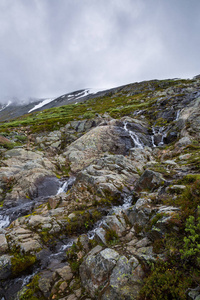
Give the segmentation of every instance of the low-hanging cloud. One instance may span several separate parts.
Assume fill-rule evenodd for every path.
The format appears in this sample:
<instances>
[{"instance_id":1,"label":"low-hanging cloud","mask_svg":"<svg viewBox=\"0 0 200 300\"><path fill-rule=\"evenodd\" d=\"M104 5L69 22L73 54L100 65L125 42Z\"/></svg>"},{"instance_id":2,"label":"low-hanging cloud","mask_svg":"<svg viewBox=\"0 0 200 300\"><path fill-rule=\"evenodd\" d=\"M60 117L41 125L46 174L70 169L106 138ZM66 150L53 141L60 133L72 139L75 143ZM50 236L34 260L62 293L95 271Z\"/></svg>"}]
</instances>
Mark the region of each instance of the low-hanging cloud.
<instances>
[{"instance_id":1,"label":"low-hanging cloud","mask_svg":"<svg viewBox=\"0 0 200 300\"><path fill-rule=\"evenodd\" d=\"M32 96L41 97L52 97L85 87L95 87L106 88L148 79L178 77L190 77L199 73L199 51L200 41L198 37L200 25L200 2L196 0L167 0L100 0L33 0L29 1L23 0L0 0L0 101L9 96L14 96L21 98Z\"/></svg>"}]
</instances>

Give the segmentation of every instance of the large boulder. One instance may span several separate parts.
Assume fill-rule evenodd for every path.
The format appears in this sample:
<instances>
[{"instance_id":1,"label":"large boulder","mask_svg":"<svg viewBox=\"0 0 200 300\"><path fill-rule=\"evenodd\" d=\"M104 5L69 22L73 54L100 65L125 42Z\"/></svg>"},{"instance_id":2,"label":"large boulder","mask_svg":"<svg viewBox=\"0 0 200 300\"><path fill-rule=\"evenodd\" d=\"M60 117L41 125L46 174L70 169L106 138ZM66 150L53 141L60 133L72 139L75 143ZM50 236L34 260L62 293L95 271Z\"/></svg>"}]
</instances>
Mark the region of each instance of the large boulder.
<instances>
[{"instance_id":1,"label":"large boulder","mask_svg":"<svg viewBox=\"0 0 200 300\"><path fill-rule=\"evenodd\" d=\"M55 167L45 155L41 152L36 152L30 151L20 148L16 148L5 152L5 156L6 160L4 160L4 167L0 167L0 185L4 190L8 189L9 194L7 195L6 199L16 199L14 200L25 198L28 196L32 196L37 190L37 183L42 179L48 176L54 176Z\"/></svg>"},{"instance_id":2,"label":"large boulder","mask_svg":"<svg viewBox=\"0 0 200 300\"><path fill-rule=\"evenodd\" d=\"M80 171L77 176L77 181L83 182L87 184L90 184L96 187L96 190L103 195L105 190L112 194L118 193L122 190L125 185L133 188L135 182L138 178L137 170L135 166L133 161L127 158L122 155L106 155L99 159L94 161L91 165Z\"/></svg>"},{"instance_id":3,"label":"large boulder","mask_svg":"<svg viewBox=\"0 0 200 300\"><path fill-rule=\"evenodd\" d=\"M117 263L118 257L119 259L119 254L114 250L107 248L99 252L102 249L98 246L92 250L84 260L80 267L80 274L81 280L83 285L93 298L95 296L95 292L102 286L104 286L108 283L109 277L113 269Z\"/></svg>"},{"instance_id":4,"label":"large boulder","mask_svg":"<svg viewBox=\"0 0 200 300\"><path fill-rule=\"evenodd\" d=\"M22 227L13 226L12 230L9 230L8 232L9 245L10 249L16 249L16 248L20 249L21 253L26 253L24 254L33 253L37 253L41 248L40 237L35 233L30 230L26 229Z\"/></svg>"},{"instance_id":5,"label":"large boulder","mask_svg":"<svg viewBox=\"0 0 200 300\"><path fill-rule=\"evenodd\" d=\"M104 123L100 126L101 124L97 127L91 130L71 144L67 149L67 150L64 154L68 159L71 164L71 170L75 172L82 169L90 164L97 158L101 157L105 153L120 154L125 155L129 153L129 149L133 147L137 147L137 145L134 141L134 138L131 134L131 129L137 129L137 134L138 140L141 144L141 148L143 147L142 144L150 145L148 137L148 133L144 126L140 125L142 124L131 123L130 129L127 127L130 123L126 123L122 120L111 120L105 124ZM142 136L144 141L142 143Z\"/></svg>"},{"instance_id":6,"label":"large boulder","mask_svg":"<svg viewBox=\"0 0 200 300\"><path fill-rule=\"evenodd\" d=\"M142 285L144 273L136 258L132 257L129 261L125 256L121 256L112 272L111 276L110 277L110 283L109 285L105 291L102 296L102 300L111 299L124 299L128 300L135 299L137 298Z\"/></svg>"},{"instance_id":7,"label":"large boulder","mask_svg":"<svg viewBox=\"0 0 200 300\"><path fill-rule=\"evenodd\" d=\"M91 297L95 297L95 294L101 295L101 299L105 300L108 299L136 299L142 284L142 280L144 273L138 261L135 257L132 257L128 260L126 256L120 256L119 253L112 249L108 248L103 250L98 246L92 250L84 260L80 268L80 275L82 284Z\"/></svg>"},{"instance_id":8,"label":"large boulder","mask_svg":"<svg viewBox=\"0 0 200 300\"><path fill-rule=\"evenodd\" d=\"M141 176L136 185L135 190L137 192L141 192L139 191L146 190L151 191L156 189L157 188L162 185L164 185L165 181L161 174L157 172L152 171L147 169Z\"/></svg>"},{"instance_id":9,"label":"large boulder","mask_svg":"<svg viewBox=\"0 0 200 300\"><path fill-rule=\"evenodd\" d=\"M151 201L150 199L140 198L139 198L134 206L129 207L125 212L130 223L134 226L136 226L140 228L144 228L148 223L152 212Z\"/></svg>"}]
</instances>

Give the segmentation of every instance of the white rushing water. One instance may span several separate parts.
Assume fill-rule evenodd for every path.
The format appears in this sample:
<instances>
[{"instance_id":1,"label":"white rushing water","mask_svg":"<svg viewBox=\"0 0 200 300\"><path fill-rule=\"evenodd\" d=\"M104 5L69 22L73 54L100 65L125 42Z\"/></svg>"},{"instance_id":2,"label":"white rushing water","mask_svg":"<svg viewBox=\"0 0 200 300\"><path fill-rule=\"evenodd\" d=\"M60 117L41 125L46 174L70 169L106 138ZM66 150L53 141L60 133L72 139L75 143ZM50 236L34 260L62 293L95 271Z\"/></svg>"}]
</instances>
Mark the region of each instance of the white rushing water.
<instances>
[{"instance_id":1,"label":"white rushing water","mask_svg":"<svg viewBox=\"0 0 200 300\"><path fill-rule=\"evenodd\" d=\"M6 210L7 215L5 214L5 210L1 212L1 209L0 212L0 229L3 228L5 228L9 226L11 222L12 221L20 216L20 211L26 212L29 213L29 209L31 205L31 203L30 201L25 203L20 203L15 207ZM75 177L71 177L64 182L60 183L60 187L58 188L57 195L63 192L67 192L70 187L72 186L76 179Z\"/></svg>"},{"instance_id":2,"label":"white rushing water","mask_svg":"<svg viewBox=\"0 0 200 300\"><path fill-rule=\"evenodd\" d=\"M74 243L75 239L76 238L72 238L70 239L69 239L67 243L61 246L56 253L53 253L49 256L50 260L55 259L57 259L57 257L64 254L68 248L72 247Z\"/></svg>"},{"instance_id":3,"label":"white rushing water","mask_svg":"<svg viewBox=\"0 0 200 300\"><path fill-rule=\"evenodd\" d=\"M129 135L133 141L136 148L144 149L142 148L144 148L142 143L136 133L128 129L127 126L128 122L124 122L124 129L127 133L128 132Z\"/></svg>"},{"instance_id":4,"label":"white rushing water","mask_svg":"<svg viewBox=\"0 0 200 300\"><path fill-rule=\"evenodd\" d=\"M59 188L57 192L57 195L64 192L67 192L70 186L72 186L76 179L75 177L70 177L68 180L63 183L62 184Z\"/></svg>"},{"instance_id":5,"label":"white rushing water","mask_svg":"<svg viewBox=\"0 0 200 300\"><path fill-rule=\"evenodd\" d=\"M180 108L177 112L175 120L176 122L179 118L181 109L180 111Z\"/></svg>"},{"instance_id":6,"label":"white rushing water","mask_svg":"<svg viewBox=\"0 0 200 300\"><path fill-rule=\"evenodd\" d=\"M152 127L152 131L153 135L151 135L152 146L155 147L156 147L155 142L154 135L155 137L156 131L155 133L155 129L156 128Z\"/></svg>"},{"instance_id":7,"label":"white rushing water","mask_svg":"<svg viewBox=\"0 0 200 300\"><path fill-rule=\"evenodd\" d=\"M164 144L164 139L167 135L167 133L164 126L162 127L160 127L159 130L158 134L162 135L161 136L161 142L159 142L158 146L163 146Z\"/></svg>"},{"instance_id":8,"label":"white rushing water","mask_svg":"<svg viewBox=\"0 0 200 300\"><path fill-rule=\"evenodd\" d=\"M96 222L96 224L95 224L93 229L89 231L88 231L87 235L90 240L94 239L96 231L100 228L105 218L102 218L102 219Z\"/></svg>"},{"instance_id":9,"label":"white rushing water","mask_svg":"<svg viewBox=\"0 0 200 300\"><path fill-rule=\"evenodd\" d=\"M123 210L125 210L129 208L132 204L132 195L128 195L130 196L126 196L124 199L124 200L123 204L118 206L114 206L111 210L112 215L114 212L115 214L121 212Z\"/></svg>"},{"instance_id":10,"label":"white rushing water","mask_svg":"<svg viewBox=\"0 0 200 300\"><path fill-rule=\"evenodd\" d=\"M22 278L21 277L22 283L22 287L26 286L31 280L39 271L40 270L36 270L36 271L29 275L25 276Z\"/></svg>"},{"instance_id":11,"label":"white rushing water","mask_svg":"<svg viewBox=\"0 0 200 300\"><path fill-rule=\"evenodd\" d=\"M123 210L125 210L129 208L132 204L132 195L131 195L124 197L124 201L122 205L112 207L109 213L109 217L111 215L120 213ZM87 233L89 239L94 239L96 231L100 228L104 221L106 220L107 216L105 216L105 217L98 221L94 226L94 228Z\"/></svg>"},{"instance_id":12,"label":"white rushing water","mask_svg":"<svg viewBox=\"0 0 200 300\"><path fill-rule=\"evenodd\" d=\"M163 146L164 144L164 139L167 135L167 130L164 126L162 127L156 128L152 127L152 131L153 135L151 135L152 146L155 147L159 146ZM161 141L160 141L157 146L155 143L155 136L157 136L161 137Z\"/></svg>"},{"instance_id":13,"label":"white rushing water","mask_svg":"<svg viewBox=\"0 0 200 300\"><path fill-rule=\"evenodd\" d=\"M67 250L65 249L67 249L73 245L74 241L74 239L70 239L67 244L61 246L60 251L62 252Z\"/></svg>"},{"instance_id":14,"label":"white rushing water","mask_svg":"<svg viewBox=\"0 0 200 300\"><path fill-rule=\"evenodd\" d=\"M10 222L10 220L9 216L4 215L0 215L0 228L4 228L8 226L9 226Z\"/></svg>"}]
</instances>

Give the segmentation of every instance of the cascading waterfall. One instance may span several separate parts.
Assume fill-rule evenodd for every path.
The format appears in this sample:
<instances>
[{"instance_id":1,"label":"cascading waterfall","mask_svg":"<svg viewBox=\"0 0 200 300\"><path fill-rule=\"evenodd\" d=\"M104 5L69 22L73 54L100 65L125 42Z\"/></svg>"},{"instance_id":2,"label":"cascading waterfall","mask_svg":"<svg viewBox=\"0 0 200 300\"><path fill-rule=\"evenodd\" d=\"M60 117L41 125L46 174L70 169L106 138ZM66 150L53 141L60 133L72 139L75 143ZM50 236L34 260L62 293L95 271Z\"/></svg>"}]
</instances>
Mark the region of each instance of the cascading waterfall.
<instances>
[{"instance_id":1,"label":"cascading waterfall","mask_svg":"<svg viewBox=\"0 0 200 300\"><path fill-rule=\"evenodd\" d=\"M60 245L56 250L56 252L50 254L48 258L46 263L48 264L52 262L53 260L58 261L62 261L63 258L66 257L66 250L72 246L76 238L72 238L67 240L64 244ZM32 279L35 275L41 271L42 270L37 267L32 269L32 273L26 274L28 275L23 274L23 275L19 277L14 279L10 282L11 286L12 284L17 285L21 288L27 285ZM123 200L123 204L119 206L115 206L111 208L108 214L109 215L118 214L124 209L126 209L131 206L132 202L132 196L130 195L125 195ZM63 182L62 183L58 190L56 196L60 193L65 192L71 187L74 182L76 178L74 177L70 177L72 178L67 179L67 181ZM106 221L107 216L105 216L95 224L94 228L87 233L89 239L94 239L96 230L97 230L101 227L103 222ZM8 216L4 217L2 217L2 226L8 226L10 222L9 221ZM5 298L4 297L0 297L1 300L5 300Z\"/></svg>"},{"instance_id":2,"label":"cascading waterfall","mask_svg":"<svg viewBox=\"0 0 200 300\"><path fill-rule=\"evenodd\" d=\"M116 214L120 212L129 208L132 204L132 195L128 195L124 197L124 200L122 205L112 207L108 215ZM98 221L94 226L94 228L87 233L89 239L94 239L96 231L99 229L104 221L105 219L106 221L106 215L105 217Z\"/></svg>"},{"instance_id":3,"label":"cascading waterfall","mask_svg":"<svg viewBox=\"0 0 200 300\"><path fill-rule=\"evenodd\" d=\"M57 192L57 195L63 192L67 192L70 187L72 186L76 179L75 177L70 177L68 180L63 183L62 184L59 188Z\"/></svg>"},{"instance_id":4,"label":"cascading waterfall","mask_svg":"<svg viewBox=\"0 0 200 300\"><path fill-rule=\"evenodd\" d=\"M69 239L67 243L63 245L61 245L59 249L58 249L56 253L52 253L49 257L50 261L52 261L52 259L56 259L60 256L63 256L66 252L67 249L73 246L73 244L75 240L75 238L70 238L72 239Z\"/></svg>"},{"instance_id":5,"label":"cascading waterfall","mask_svg":"<svg viewBox=\"0 0 200 300\"><path fill-rule=\"evenodd\" d=\"M120 211L124 209L128 209L132 204L132 196L130 195L124 197L124 200L122 205L112 207L108 215L116 214L120 212ZM57 252L58 253L52 253L49 258L51 262L52 260L53 259L57 259L60 255L61 257L66 254L66 250L72 246L75 240L75 238L73 239L69 239L67 243L61 246ZM94 228L87 233L88 237L90 240L94 239L96 231L99 229L106 218L106 216L105 216L94 225ZM37 272L39 272L39 270L36 270L33 274L22 277L22 278L19 279L22 280L22 286L23 286L27 285ZM73 181L71 178L70 183L71 183L75 181L75 178L73 178ZM66 184L64 188L64 185L66 182L62 185L62 186L65 191Z\"/></svg>"},{"instance_id":6,"label":"cascading waterfall","mask_svg":"<svg viewBox=\"0 0 200 300\"><path fill-rule=\"evenodd\" d=\"M117 213L121 211L121 210L125 210L129 208L132 204L132 195L127 195L124 197L123 204L119 206L114 206L111 211L111 213Z\"/></svg>"},{"instance_id":7,"label":"cascading waterfall","mask_svg":"<svg viewBox=\"0 0 200 300\"><path fill-rule=\"evenodd\" d=\"M179 119L180 113L181 110L179 109L176 114L175 122L176 121Z\"/></svg>"},{"instance_id":8,"label":"cascading waterfall","mask_svg":"<svg viewBox=\"0 0 200 300\"><path fill-rule=\"evenodd\" d=\"M156 147L155 142L154 135L155 137L156 131L155 133L155 129L156 128L152 127L152 131L153 135L151 135L152 146L155 148Z\"/></svg>"},{"instance_id":9,"label":"cascading waterfall","mask_svg":"<svg viewBox=\"0 0 200 300\"><path fill-rule=\"evenodd\" d=\"M22 200L17 206L9 208L10 209L1 208L0 213L0 229L8 227L13 220L21 216L20 213L20 208L24 208L28 207L30 208L32 201L25 202L25 204ZM13 281L10 283L18 286L21 288L27 285L37 273L41 271L38 267L36 269L34 268L31 274L23 275L13 280ZM74 242L74 239L69 239L67 243L65 244L60 246L56 253L52 253L49 257L49 262L53 259L57 260L59 258L64 256L66 252L66 249L72 246ZM64 182L59 180L60 182L58 189L53 192L55 196L63 192L67 192L71 187L75 181L76 179L75 177L71 177L64 181ZM44 200L53 195L48 195L48 189L52 194L52 190L50 189L44 184L44 189L45 191L44 196L39 196ZM58 183L58 179L55 177L51 178L50 184L52 184L54 181ZM35 202L40 201L40 198L35 198ZM0 296L0 300L5 300L5 298ZM34 208L34 206L31 207Z\"/></svg>"},{"instance_id":10,"label":"cascading waterfall","mask_svg":"<svg viewBox=\"0 0 200 300\"><path fill-rule=\"evenodd\" d=\"M161 140L158 145L159 146L163 146L164 144L164 138L166 137L167 133L165 130L165 127L160 127L158 134L162 135L161 136Z\"/></svg>"},{"instance_id":11,"label":"cascading waterfall","mask_svg":"<svg viewBox=\"0 0 200 300\"><path fill-rule=\"evenodd\" d=\"M10 219L8 215L0 215L0 228L7 228L5 227L9 226L10 222Z\"/></svg>"},{"instance_id":12,"label":"cascading waterfall","mask_svg":"<svg viewBox=\"0 0 200 300\"><path fill-rule=\"evenodd\" d=\"M100 228L103 222L104 218L103 218L97 222L95 223L97 224L95 224L93 229L89 231L88 232L87 234L89 239L92 240L94 239L96 231Z\"/></svg>"},{"instance_id":13,"label":"cascading waterfall","mask_svg":"<svg viewBox=\"0 0 200 300\"><path fill-rule=\"evenodd\" d=\"M15 206L7 209L3 208L0 208L0 229L8 227L12 221L23 215L27 214L31 212L31 206L33 209L34 205L34 201L28 200L30 201L23 201L23 200L20 202ZM57 191L56 194L57 195L63 192L67 192L70 187L72 186L76 179L75 177L71 177L64 182L60 182L60 186ZM50 196L52 196L51 194L47 196L47 194L42 198L46 199ZM57 178L54 179L57 180ZM37 199L38 201L40 200L38 199ZM22 212L23 210L23 214Z\"/></svg>"},{"instance_id":14,"label":"cascading waterfall","mask_svg":"<svg viewBox=\"0 0 200 300\"><path fill-rule=\"evenodd\" d=\"M144 148L142 143L139 139L139 138L136 133L128 129L127 126L128 122L124 122L123 125L124 123L124 129L127 133L128 132L129 135L133 141L136 148L144 149L142 148Z\"/></svg>"},{"instance_id":15,"label":"cascading waterfall","mask_svg":"<svg viewBox=\"0 0 200 300\"><path fill-rule=\"evenodd\" d=\"M163 146L164 144L164 138L165 138L167 134L167 130L164 126L159 128L152 127L152 131L153 135L151 135L152 146L155 148L155 147L159 146ZM156 135L161 137L161 139L160 141L156 146L155 141L155 137Z\"/></svg>"},{"instance_id":16,"label":"cascading waterfall","mask_svg":"<svg viewBox=\"0 0 200 300\"><path fill-rule=\"evenodd\" d=\"M12 208L10 208L6 210L1 208L0 211L0 229L8 227L12 221L20 216L20 210L23 209L26 213L26 208L28 214L28 209L30 209L31 205L30 206L31 201L27 202L28 201L24 202L23 201L16 206ZM68 189L72 186L75 181L76 178L75 177L71 177L64 182L65 183L61 182L56 194L57 195L63 192L67 192ZM48 196L45 196L46 199ZM52 195L48 195L50 196Z\"/></svg>"},{"instance_id":17,"label":"cascading waterfall","mask_svg":"<svg viewBox=\"0 0 200 300\"><path fill-rule=\"evenodd\" d=\"M37 271L36 271L31 274L23 277L25 278L21 279L23 280L22 283L22 287L26 286L30 281L37 273Z\"/></svg>"},{"instance_id":18,"label":"cascading waterfall","mask_svg":"<svg viewBox=\"0 0 200 300\"><path fill-rule=\"evenodd\" d=\"M155 135L159 135L161 136L161 140L158 144L158 146L163 146L164 144L164 139L167 135L167 127L166 129L163 125L163 127L160 127L157 131L155 127L152 127L152 131L153 135L151 135L152 146L154 147L158 147L157 146L155 143ZM173 121L177 121L178 120L180 115L181 109L177 110L175 120Z\"/></svg>"}]
</instances>

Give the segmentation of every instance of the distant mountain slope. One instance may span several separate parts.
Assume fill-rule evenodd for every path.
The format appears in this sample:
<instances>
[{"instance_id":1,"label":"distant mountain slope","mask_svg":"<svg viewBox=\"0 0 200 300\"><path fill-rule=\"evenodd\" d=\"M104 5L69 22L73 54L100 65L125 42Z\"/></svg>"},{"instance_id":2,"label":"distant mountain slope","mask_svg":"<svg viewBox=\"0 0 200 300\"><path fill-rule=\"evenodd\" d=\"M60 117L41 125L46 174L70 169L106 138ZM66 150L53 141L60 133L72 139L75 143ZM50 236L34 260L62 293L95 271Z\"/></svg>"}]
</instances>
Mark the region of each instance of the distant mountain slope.
<instances>
[{"instance_id":1,"label":"distant mountain slope","mask_svg":"<svg viewBox=\"0 0 200 300\"><path fill-rule=\"evenodd\" d=\"M78 102L83 102L95 96L96 97L98 97L103 96L107 94L112 90L99 91L92 89L83 89L76 91L62 95L59 97L55 98L35 99L29 103L25 103L21 104L22 103L11 101L13 100L8 100L8 102L3 104L0 104L0 122L8 121L12 119L14 119L23 115L29 113L37 111L41 111L48 108L57 107ZM119 88L113 88L116 90Z\"/></svg>"},{"instance_id":2,"label":"distant mountain slope","mask_svg":"<svg viewBox=\"0 0 200 300\"><path fill-rule=\"evenodd\" d=\"M14 119L21 116L25 114L30 110L37 104L41 102L41 100L39 100L32 103L26 104L20 104L9 101L8 102L7 104L1 104L0 113L0 122L7 121L13 119Z\"/></svg>"}]
</instances>

